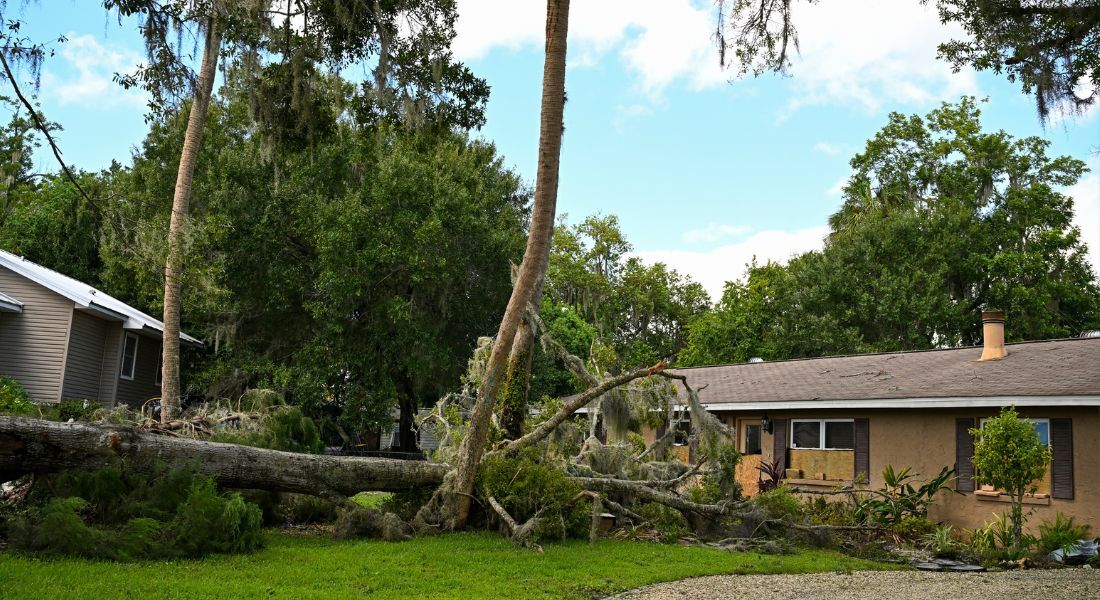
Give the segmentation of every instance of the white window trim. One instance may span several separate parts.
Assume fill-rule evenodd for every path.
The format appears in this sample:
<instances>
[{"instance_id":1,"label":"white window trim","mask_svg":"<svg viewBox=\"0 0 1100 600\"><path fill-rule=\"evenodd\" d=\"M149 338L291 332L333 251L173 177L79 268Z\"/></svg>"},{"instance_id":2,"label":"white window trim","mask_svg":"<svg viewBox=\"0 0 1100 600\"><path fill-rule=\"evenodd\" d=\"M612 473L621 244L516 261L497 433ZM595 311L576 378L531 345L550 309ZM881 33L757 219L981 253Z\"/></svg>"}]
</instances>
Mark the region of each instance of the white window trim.
<instances>
[{"instance_id":1,"label":"white window trim","mask_svg":"<svg viewBox=\"0 0 1100 600\"><path fill-rule=\"evenodd\" d=\"M137 355L139 346L140 338L136 334L130 333L125 333L124 342L122 349L120 369L120 379L129 381L133 381L136 370ZM125 376L126 358L125 348L127 343L130 338L134 338L134 349L131 362L130 376Z\"/></svg>"},{"instance_id":2,"label":"white window trim","mask_svg":"<svg viewBox=\"0 0 1100 600\"><path fill-rule=\"evenodd\" d=\"M789 434L789 448L792 450L816 450L839 451L854 451L854 448L829 448L825 447L825 424L831 422L838 422L853 423L854 428L854 419L792 419ZM794 437L795 424L807 422L820 424L819 431L819 446L813 448L799 447L795 446Z\"/></svg>"},{"instance_id":3,"label":"white window trim","mask_svg":"<svg viewBox=\"0 0 1100 600\"><path fill-rule=\"evenodd\" d=\"M158 361L156 371L154 375L154 385L157 387L162 387L162 379L163 357L163 348L161 348L161 352L158 356Z\"/></svg>"},{"instance_id":4,"label":"white window trim","mask_svg":"<svg viewBox=\"0 0 1100 600\"><path fill-rule=\"evenodd\" d=\"M761 455L763 450L763 427L759 420L754 421L747 421L740 423L741 443L741 449L742 453L748 455L748 433L749 427L758 427L758 443L760 446L760 450L751 455Z\"/></svg>"}]
</instances>

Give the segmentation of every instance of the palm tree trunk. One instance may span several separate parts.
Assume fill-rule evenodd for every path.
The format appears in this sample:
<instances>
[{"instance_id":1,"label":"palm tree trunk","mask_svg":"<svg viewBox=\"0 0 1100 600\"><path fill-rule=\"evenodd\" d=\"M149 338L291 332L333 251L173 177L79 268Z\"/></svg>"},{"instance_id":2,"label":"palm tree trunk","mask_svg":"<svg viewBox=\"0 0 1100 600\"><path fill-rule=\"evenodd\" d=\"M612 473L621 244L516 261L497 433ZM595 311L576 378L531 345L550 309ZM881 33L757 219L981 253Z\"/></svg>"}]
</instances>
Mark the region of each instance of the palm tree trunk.
<instances>
[{"instance_id":1,"label":"palm tree trunk","mask_svg":"<svg viewBox=\"0 0 1100 600\"><path fill-rule=\"evenodd\" d=\"M180 406L180 311L181 303L180 278L183 268L185 237L188 210L194 173L202 139L204 126L216 72L216 65L221 43L221 34L212 16L206 27L206 38L197 85L190 111L175 186L168 239L163 306L162 383L161 421L166 421L178 414Z\"/></svg>"},{"instance_id":2,"label":"palm tree trunk","mask_svg":"<svg viewBox=\"0 0 1100 600\"><path fill-rule=\"evenodd\" d=\"M487 442L490 419L513 342L527 306L546 272L555 219L565 92L565 74L569 0L547 0L546 38L538 165L532 222L524 257L507 307L499 328L471 416L469 431L461 446L449 501L452 505L453 527L464 527L468 517L477 470Z\"/></svg>"},{"instance_id":3,"label":"palm tree trunk","mask_svg":"<svg viewBox=\"0 0 1100 600\"><path fill-rule=\"evenodd\" d=\"M523 435L523 427L529 408L529 395L535 349L535 328L528 318L522 318L518 326L516 336L510 352L503 388L503 402L500 420L507 439L517 439ZM545 272L537 284L530 302L537 310L541 304L545 279Z\"/></svg>"}]
</instances>

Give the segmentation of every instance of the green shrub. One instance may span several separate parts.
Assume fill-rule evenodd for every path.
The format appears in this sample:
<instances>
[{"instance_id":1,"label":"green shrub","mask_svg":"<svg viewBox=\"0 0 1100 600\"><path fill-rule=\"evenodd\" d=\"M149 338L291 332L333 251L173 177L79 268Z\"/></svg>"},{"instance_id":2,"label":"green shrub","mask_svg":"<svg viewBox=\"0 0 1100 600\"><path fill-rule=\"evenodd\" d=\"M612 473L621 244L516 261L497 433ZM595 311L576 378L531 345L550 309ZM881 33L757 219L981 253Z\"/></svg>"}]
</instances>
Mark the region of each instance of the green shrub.
<instances>
[{"instance_id":1,"label":"green shrub","mask_svg":"<svg viewBox=\"0 0 1100 600\"><path fill-rule=\"evenodd\" d=\"M937 527L930 532L924 535L923 540L924 546L934 557L952 559L957 558L961 553L961 546L955 538L953 528L949 525Z\"/></svg>"},{"instance_id":2,"label":"green shrub","mask_svg":"<svg viewBox=\"0 0 1100 600\"><path fill-rule=\"evenodd\" d=\"M62 401L58 407L58 413L57 420L64 422L73 421L86 421L90 420L95 412L101 408L99 403L92 401L76 399Z\"/></svg>"},{"instance_id":3,"label":"green shrub","mask_svg":"<svg viewBox=\"0 0 1100 600\"><path fill-rule=\"evenodd\" d=\"M646 519L650 526L660 532L665 540L678 538L688 533L688 524L682 513L665 505L654 502L648 502L637 508L635 512L640 516Z\"/></svg>"},{"instance_id":4,"label":"green shrub","mask_svg":"<svg viewBox=\"0 0 1100 600\"><path fill-rule=\"evenodd\" d=\"M776 488L759 494L753 499L753 503L767 514L769 519L777 519L795 522L800 521L803 515L803 509L802 504L798 497L792 492L791 488L785 485L781 485Z\"/></svg>"},{"instance_id":5,"label":"green shrub","mask_svg":"<svg viewBox=\"0 0 1100 600\"><path fill-rule=\"evenodd\" d=\"M22 385L12 378L4 376L0 376L0 414L8 414L21 415L30 413L33 409L33 405L28 394L22 386Z\"/></svg>"},{"instance_id":6,"label":"green shrub","mask_svg":"<svg viewBox=\"0 0 1100 600\"><path fill-rule=\"evenodd\" d=\"M8 530L14 548L30 552L113 560L124 560L197 556L220 552L250 552L262 546L261 513L258 507L244 501L239 494L220 494L211 478L195 474L191 469L179 469L144 478L116 467L88 472L68 472L40 479L28 500L32 507L10 519Z\"/></svg>"},{"instance_id":7,"label":"green shrub","mask_svg":"<svg viewBox=\"0 0 1100 600\"><path fill-rule=\"evenodd\" d=\"M912 542L922 541L929 535L933 533L937 530L937 524L934 522L924 517L914 516L908 516L903 518L900 522L890 527L891 532L900 539Z\"/></svg>"},{"instance_id":8,"label":"green shrub","mask_svg":"<svg viewBox=\"0 0 1100 600\"><path fill-rule=\"evenodd\" d=\"M573 527L584 520L576 513L584 514L582 503L572 501L581 488L561 469L541 461L538 449L531 448L517 456L492 458L482 462L479 473L480 483L486 494L495 497L514 519L523 523L539 512L541 517L539 525L533 536L534 540L575 535L579 533Z\"/></svg>"},{"instance_id":9,"label":"green shrub","mask_svg":"<svg viewBox=\"0 0 1100 600\"><path fill-rule=\"evenodd\" d=\"M1090 528L1088 524L1075 524L1073 517L1068 517L1059 511L1052 521L1044 521L1038 526L1039 534L1037 549L1041 554L1048 554L1056 550L1073 551L1081 539L1088 539Z\"/></svg>"},{"instance_id":10,"label":"green shrub","mask_svg":"<svg viewBox=\"0 0 1100 600\"><path fill-rule=\"evenodd\" d=\"M856 515L860 522L891 526L898 524L907 517L926 518L928 510L938 493L949 489L948 482L954 477L954 470L944 466L936 476L920 485L914 486L917 476L909 467L896 471L892 465L887 465L883 471L884 487L877 490L878 494L870 494L858 502L856 509Z\"/></svg>"},{"instance_id":11,"label":"green shrub","mask_svg":"<svg viewBox=\"0 0 1100 600\"><path fill-rule=\"evenodd\" d=\"M857 525L858 521L855 516L854 508L850 503L836 500L829 500L820 496L805 500L803 510L806 518L813 524L822 525L847 526Z\"/></svg>"},{"instance_id":12,"label":"green shrub","mask_svg":"<svg viewBox=\"0 0 1100 600\"><path fill-rule=\"evenodd\" d=\"M993 520L988 522L982 527L969 531L969 543L972 550L982 558L983 562L994 563L998 561L1015 560L1025 557L1036 543L1036 539L1032 536L1023 534L1017 544L1014 532L1012 519L1007 514L995 514Z\"/></svg>"},{"instance_id":13,"label":"green shrub","mask_svg":"<svg viewBox=\"0 0 1100 600\"><path fill-rule=\"evenodd\" d=\"M220 494L211 478L196 478L184 502L179 506L175 517L169 526L169 538L175 551L183 556L196 557L211 553L235 553L252 552L262 547L262 516L259 508L245 502L239 493Z\"/></svg>"}]
</instances>

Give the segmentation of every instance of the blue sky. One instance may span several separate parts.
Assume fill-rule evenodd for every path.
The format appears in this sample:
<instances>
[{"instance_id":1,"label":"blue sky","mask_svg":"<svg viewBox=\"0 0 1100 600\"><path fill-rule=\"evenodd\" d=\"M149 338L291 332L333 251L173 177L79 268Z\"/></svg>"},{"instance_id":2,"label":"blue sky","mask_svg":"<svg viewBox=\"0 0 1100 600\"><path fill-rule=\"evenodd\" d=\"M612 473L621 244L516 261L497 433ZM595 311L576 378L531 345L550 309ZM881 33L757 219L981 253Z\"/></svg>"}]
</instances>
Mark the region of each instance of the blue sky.
<instances>
[{"instance_id":1,"label":"blue sky","mask_svg":"<svg viewBox=\"0 0 1100 600\"><path fill-rule=\"evenodd\" d=\"M749 258L784 260L793 253L819 247L828 215L840 205L839 189L849 172L847 161L885 122L888 112L921 113L965 93L990 98L984 109L985 127L1050 139L1053 152L1087 160L1093 171L1072 190L1093 263L1100 266L1100 120L1095 109L1084 117L1060 119L1043 129L1036 117L1033 100L1012 84L991 74L957 73L935 59L935 44L961 34L938 23L933 11L914 0L824 0L816 6L798 6L802 51L788 78L769 76L732 82L719 68L709 37L714 18L707 0L588 0L573 2L559 208L574 221L596 212L617 214L628 237L644 260L662 260L701 281L716 295L725 280L740 277ZM66 159L82 169L100 169L116 159L125 164L145 133L143 96L118 89L110 77L141 60L141 43L133 24L107 19L96 1L51 0L25 9L29 32L38 40L65 34L70 38L44 66L40 99L46 115L66 129L60 136ZM455 52L492 85L487 125L478 135L496 143L507 162L531 182L535 174L545 2L538 0L459 0L460 17ZM40 152L39 169L55 169L52 158Z\"/></svg>"}]
</instances>

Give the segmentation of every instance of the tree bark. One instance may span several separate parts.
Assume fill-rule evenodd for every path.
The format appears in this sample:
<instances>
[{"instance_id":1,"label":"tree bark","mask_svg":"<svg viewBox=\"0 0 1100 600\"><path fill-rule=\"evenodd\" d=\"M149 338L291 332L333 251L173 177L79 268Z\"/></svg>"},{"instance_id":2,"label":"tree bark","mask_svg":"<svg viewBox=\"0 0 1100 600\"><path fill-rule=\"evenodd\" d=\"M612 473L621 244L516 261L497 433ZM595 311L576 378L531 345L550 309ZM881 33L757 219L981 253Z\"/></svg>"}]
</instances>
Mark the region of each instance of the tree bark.
<instances>
[{"instance_id":1,"label":"tree bark","mask_svg":"<svg viewBox=\"0 0 1100 600\"><path fill-rule=\"evenodd\" d=\"M420 461L300 454L156 434L130 427L57 422L44 420L0 416L0 482L9 481L28 473L48 473L66 469L94 470L117 465L122 458L128 459L127 467L155 476L157 466L177 467L194 464L200 473L210 476L222 487L292 492L325 497L348 497L363 491L397 491L440 484L449 469L447 465Z\"/></svg>"},{"instance_id":2,"label":"tree bark","mask_svg":"<svg viewBox=\"0 0 1100 600\"><path fill-rule=\"evenodd\" d=\"M453 486L448 499L454 517L453 522L456 528L464 527L467 520L478 467L487 443L491 415L496 402L501 380L520 322L537 286L546 272L555 219L565 92L565 74L569 0L547 0L546 38L538 165L533 215L528 241L517 279L499 328L471 416L469 429L460 449Z\"/></svg>"},{"instance_id":3,"label":"tree bark","mask_svg":"<svg viewBox=\"0 0 1100 600\"><path fill-rule=\"evenodd\" d=\"M163 324L161 402L161 421L166 422L178 413L180 405L180 335L181 285L187 216L192 187L192 182L203 135L204 126L216 71L216 66L221 43L221 33L215 18L211 17L207 22L205 43L199 76L190 111L176 180L167 242L168 246L165 267L165 282L163 302Z\"/></svg>"}]
</instances>

